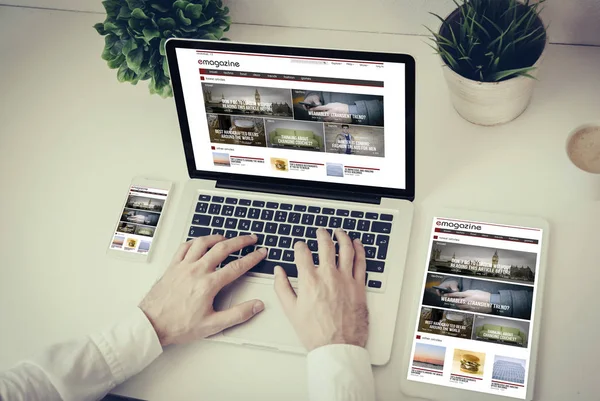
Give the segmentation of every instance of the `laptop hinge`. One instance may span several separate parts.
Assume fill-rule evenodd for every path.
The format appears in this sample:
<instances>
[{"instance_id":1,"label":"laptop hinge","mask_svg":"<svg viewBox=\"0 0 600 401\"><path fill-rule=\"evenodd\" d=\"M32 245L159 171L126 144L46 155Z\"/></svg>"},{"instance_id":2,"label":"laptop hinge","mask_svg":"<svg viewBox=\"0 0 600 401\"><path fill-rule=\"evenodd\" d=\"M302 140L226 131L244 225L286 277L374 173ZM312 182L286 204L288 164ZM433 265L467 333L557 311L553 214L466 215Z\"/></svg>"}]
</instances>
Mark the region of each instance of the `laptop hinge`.
<instances>
[{"instance_id":1,"label":"laptop hinge","mask_svg":"<svg viewBox=\"0 0 600 401\"><path fill-rule=\"evenodd\" d=\"M348 191L332 191L323 189L313 190L306 188L300 188L295 186L279 185L274 185L271 183L257 183L259 182L246 183L235 180L227 180L219 179L216 183L217 188L268 193L312 198L328 199L333 200L372 204L381 204L381 196L371 196L359 193Z\"/></svg>"}]
</instances>

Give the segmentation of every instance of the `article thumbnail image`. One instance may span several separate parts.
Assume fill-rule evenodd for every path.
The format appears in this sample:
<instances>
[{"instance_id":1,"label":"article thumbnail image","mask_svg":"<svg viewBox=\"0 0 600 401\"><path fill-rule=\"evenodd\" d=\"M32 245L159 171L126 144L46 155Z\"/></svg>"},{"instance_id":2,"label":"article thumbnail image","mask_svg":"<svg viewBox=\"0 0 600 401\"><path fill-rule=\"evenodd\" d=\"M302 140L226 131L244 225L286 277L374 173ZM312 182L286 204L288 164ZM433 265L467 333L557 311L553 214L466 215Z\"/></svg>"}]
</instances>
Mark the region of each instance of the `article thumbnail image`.
<instances>
[{"instance_id":1,"label":"article thumbnail image","mask_svg":"<svg viewBox=\"0 0 600 401\"><path fill-rule=\"evenodd\" d=\"M370 127L342 124L325 124L325 147L327 153L332 153L378 157L385 157L384 140L384 128Z\"/></svg>"},{"instance_id":2,"label":"article thumbnail image","mask_svg":"<svg viewBox=\"0 0 600 401\"><path fill-rule=\"evenodd\" d=\"M325 150L324 141L323 124L302 121L265 119L268 146L274 148L281 148L297 150L305 150L317 152L322 152Z\"/></svg>"},{"instance_id":3,"label":"article thumbnail image","mask_svg":"<svg viewBox=\"0 0 600 401\"><path fill-rule=\"evenodd\" d=\"M211 143L265 147L266 143L263 119L245 116L235 116L211 114L207 114L207 119Z\"/></svg>"},{"instance_id":4,"label":"article thumbnail image","mask_svg":"<svg viewBox=\"0 0 600 401\"><path fill-rule=\"evenodd\" d=\"M474 376L483 376L485 361L485 353L475 352L467 350L455 349L454 352L452 367L452 374L462 375L467 374Z\"/></svg>"},{"instance_id":5,"label":"article thumbnail image","mask_svg":"<svg viewBox=\"0 0 600 401\"><path fill-rule=\"evenodd\" d=\"M121 217L121 221L130 223L147 225L151 226L156 227L160 216L160 214L150 212L131 209L124 209Z\"/></svg>"},{"instance_id":6,"label":"article thumbnail image","mask_svg":"<svg viewBox=\"0 0 600 401\"><path fill-rule=\"evenodd\" d=\"M122 236L120 236L116 235L118 236L114 236L111 246L111 247L116 248L122 248L124 244L124 239L126 239Z\"/></svg>"},{"instance_id":7,"label":"article thumbnail image","mask_svg":"<svg viewBox=\"0 0 600 401\"><path fill-rule=\"evenodd\" d=\"M327 176L336 177L343 177L344 175L344 167L342 164L336 163L326 163L326 170Z\"/></svg>"},{"instance_id":8,"label":"article thumbnail image","mask_svg":"<svg viewBox=\"0 0 600 401\"><path fill-rule=\"evenodd\" d=\"M206 112L208 113L249 115L284 118L292 118L291 92L289 89L260 87L256 86L245 86L222 84L213 84L203 83L202 87Z\"/></svg>"},{"instance_id":9,"label":"article thumbnail image","mask_svg":"<svg viewBox=\"0 0 600 401\"><path fill-rule=\"evenodd\" d=\"M153 237L155 232L155 227L143 226L138 225L135 230L135 234L138 235L150 237Z\"/></svg>"},{"instance_id":10,"label":"article thumbnail image","mask_svg":"<svg viewBox=\"0 0 600 401\"><path fill-rule=\"evenodd\" d=\"M444 363L445 361L446 347L439 346L422 343L415 343L415 351L413 357L413 366L428 369L443 371Z\"/></svg>"},{"instance_id":11,"label":"article thumbnail image","mask_svg":"<svg viewBox=\"0 0 600 401\"><path fill-rule=\"evenodd\" d=\"M126 207L135 209L146 210L161 213L164 206L165 200L139 196L135 195L129 195L128 199L126 203Z\"/></svg>"},{"instance_id":12,"label":"article thumbnail image","mask_svg":"<svg viewBox=\"0 0 600 401\"><path fill-rule=\"evenodd\" d=\"M496 343L500 344L526 348L528 347L528 335L530 326L529 322L525 321L487 316L476 316L474 320L473 336L472 337L473 340Z\"/></svg>"},{"instance_id":13,"label":"article thumbnail image","mask_svg":"<svg viewBox=\"0 0 600 401\"><path fill-rule=\"evenodd\" d=\"M285 172L289 171L289 163L287 159L279 158L271 158L271 165L273 170L281 172Z\"/></svg>"},{"instance_id":14,"label":"article thumbnail image","mask_svg":"<svg viewBox=\"0 0 600 401\"><path fill-rule=\"evenodd\" d=\"M525 380L525 374L526 360L496 355L494 361L493 368L492 379L504 382L509 382L513 383L524 384Z\"/></svg>"},{"instance_id":15,"label":"article thumbnail image","mask_svg":"<svg viewBox=\"0 0 600 401\"><path fill-rule=\"evenodd\" d=\"M455 274L466 276L480 276L492 279L500 279L508 281L534 283L535 279L535 270L537 255L534 253L468 245L464 244L438 241L433 241L428 271Z\"/></svg>"},{"instance_id":16,"label":"article thumbnail image","mask_svg":"<svg viewBox=\"0 0 600 401\"><path fill-rule=\"evenodd\" d=\"M299 120L316 121L375 126L383 127L384 123L383 96L360 94L341 93L292 89L294 119Z\"/></svg>"},{"instance_id":17,"label":"article thumbnail image","mask_svg":"<svg viewBox=\"0 0 600 401\"><path fill-rule=\"evenodd\" d=\"M471 339L472 334L473 320L474 315L471 314L426 307L422 307L419 322L418 331L422 332L467 339Z\"/></svg>"},{"instance_id":18,"label":"article thumbnail image","mask_svg":"<svg viewBox=\"0 0 600 401\"><path fill-rule=\"evenodd\" d=\"M135 230L136 226L137 225L124 222L120 222L117 227L117 231L122 233L131 234L135 233Z\"/></svg>"},{"instance_id":19,"label":"article thumbnail image","mask_svg":"<svg viewBox=\"0 0 600 401\"><path fill-rule=\"evenodd\" d=\"M151 242L147 241L141 241L138 248L138 252L141 253L145 253L149 252Z\"/></svg>"},{"instance_id":20,"label":"article thumbnail image","mask_svg":"<svg viewBox=\"0 0 600 401\"><path fill-rule=\"evenodd\" d=\"M489 281L437 274L428 273L423 298L423 305L446 308L461 311L503 316L529 320L531 316L533 293L533 287L510 284L493 281Z\"/></svg>"},{"instance_id":21,"label":"article thumbnail image","mask_svg":"<svg viewBox=\"0 0 600 401\"><path fill-rule=\"evenodd\" d=\"M228 153L223 153L213 152L213 162L215 166L226 167L230 167L231 165L230 159Z\"/></svg>"}]
</instances>

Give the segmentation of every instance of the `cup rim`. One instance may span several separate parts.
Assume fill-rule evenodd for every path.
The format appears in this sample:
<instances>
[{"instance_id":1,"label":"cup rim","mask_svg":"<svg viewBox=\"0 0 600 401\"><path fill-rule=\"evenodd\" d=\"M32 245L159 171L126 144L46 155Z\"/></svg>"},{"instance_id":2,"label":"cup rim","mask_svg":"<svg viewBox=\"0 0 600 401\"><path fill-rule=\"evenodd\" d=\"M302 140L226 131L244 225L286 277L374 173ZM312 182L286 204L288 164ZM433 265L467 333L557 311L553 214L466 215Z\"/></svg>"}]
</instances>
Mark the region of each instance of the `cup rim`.
<instances>
[{"instance_id":1,"label":"cup rim","mask_svg":"<svg viewBox=\"0 0 600 401\"><path fill-rule=\"evenodd\" d=\"M574 136L581 131L587 128L597 128L600 132L600 121L595 121L597 122L592 121L587 123L582 124L574 128L569 134L566 139L565 146L565 151L567 155L568 160L579 170L592 175L599 175L600 173L591 172L582 168L574 162L570 155L569 146Z\"/></svg>"}]
</instances>

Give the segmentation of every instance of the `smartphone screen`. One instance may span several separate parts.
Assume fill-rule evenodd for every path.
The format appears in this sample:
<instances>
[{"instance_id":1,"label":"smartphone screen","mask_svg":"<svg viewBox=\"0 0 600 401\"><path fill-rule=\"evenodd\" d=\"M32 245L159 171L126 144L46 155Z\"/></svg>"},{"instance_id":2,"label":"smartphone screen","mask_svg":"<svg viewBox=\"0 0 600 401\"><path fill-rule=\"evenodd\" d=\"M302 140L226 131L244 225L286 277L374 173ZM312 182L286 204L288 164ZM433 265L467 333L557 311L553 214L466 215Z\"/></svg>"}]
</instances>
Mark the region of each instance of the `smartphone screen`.
<instances>
[{"instance_id":1,"label":"smartphone screen","mask_svg":"<svg viewBox=\"0 0 600 401\"><path fill-rule=\"evenodd\" d=\"M119 250L126 252L141 254L145 254L149 253L168 194L168 190L132 185L130 188L127 199L114 233L110 248L114 250Z\"/></svg>"}]
</instances>

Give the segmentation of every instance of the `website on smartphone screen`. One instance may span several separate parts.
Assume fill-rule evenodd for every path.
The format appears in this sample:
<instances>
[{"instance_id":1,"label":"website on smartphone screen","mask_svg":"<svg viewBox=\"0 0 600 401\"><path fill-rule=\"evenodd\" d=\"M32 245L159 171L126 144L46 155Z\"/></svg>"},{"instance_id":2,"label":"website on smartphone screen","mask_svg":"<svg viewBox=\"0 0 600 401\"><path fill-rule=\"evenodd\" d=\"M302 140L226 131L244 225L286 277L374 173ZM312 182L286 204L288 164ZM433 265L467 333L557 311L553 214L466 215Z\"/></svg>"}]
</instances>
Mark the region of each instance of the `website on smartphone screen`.
<instances>
[{"instance_id":1,"label":"website on smartphone screen","mask_svg":"<svg viewBox=\"0 0 600 401\"><path fill-rule=\"evenodd\" d=\"M194 49L176 49L196 165L198 170L383 187L405 189L405 73L403 64L349 60L322 59L279 55L199 51Z\"/></svg>"},{"instance_id":2,"label":"website on smartphone screen","mask_svg":"<svg viewBox=\"0 0 600 401\"><path fill-rule=\"evenodd\" d=\"M534 316L536 291L542 236L542 229L515 227L434 217L427 265L423 285L410 361L408 379L412 380L522 399L526 397Z\"/></svg>"},{"instance_id":3,"label":"website on smartphone screen","mask_svg":"<svg viewBox=\"0 0 600 401\"><path fill-rule=\"evenodd\" d=\"M136 186L131 186L127 200L114 233L110 248L112 249L142 254L149 253L153 239L168 193L166 190Z\"/></svg>"}]
</instances>

